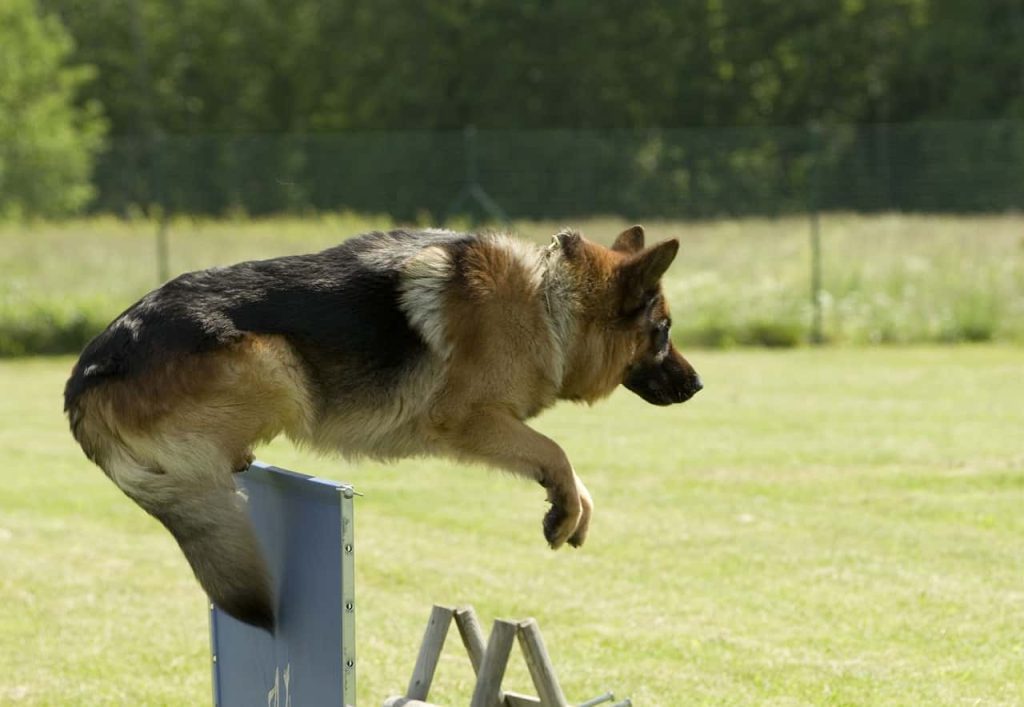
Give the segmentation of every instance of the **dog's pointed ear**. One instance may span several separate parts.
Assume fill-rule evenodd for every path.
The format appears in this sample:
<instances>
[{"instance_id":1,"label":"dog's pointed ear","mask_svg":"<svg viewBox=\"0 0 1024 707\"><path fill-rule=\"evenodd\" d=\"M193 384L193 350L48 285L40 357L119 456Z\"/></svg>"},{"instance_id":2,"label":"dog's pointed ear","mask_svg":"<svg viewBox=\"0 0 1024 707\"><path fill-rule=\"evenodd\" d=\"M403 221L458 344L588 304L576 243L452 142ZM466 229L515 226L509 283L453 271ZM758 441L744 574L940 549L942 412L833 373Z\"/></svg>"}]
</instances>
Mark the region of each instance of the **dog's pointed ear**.
<instances>
[{"instance_id":1,"label":"dog's pointed ear","mask_svg":"<svg viewBox=\"0 0 1024 707\"><path fill-rule=\"evenodd\" d=\"M620 274L623 290L623 298L622 311L627 313L636 311L645 305L646 301L656 292L660 280L677 255L679 244L677 239L669 239L634 255L621 265Z\"/></svg>"},{"instance_id":2,"label":"dog's pointed ear","mask_svg":"<svg viewBox=\"0 0 1024 707\"><path fill-rule=\"evenodd\" d=\"M657 244L632 256L622 266L623 273L628 280L646 289L654 288L674 260L678 252L679 244L678 239L670 239Z\"/></svg>"},{"instance_id":3,"label":"dog's pointed ear","mask_svg":"<svg viewBox=\"0 0 1024 707\"><path fill-rule=\"evenodd\" d=\"M619 234L612 246L612 250L628 254L640 252L644 247L644 228L640 225L635 225L625 230Z\"/></svg>"}]
</instances>

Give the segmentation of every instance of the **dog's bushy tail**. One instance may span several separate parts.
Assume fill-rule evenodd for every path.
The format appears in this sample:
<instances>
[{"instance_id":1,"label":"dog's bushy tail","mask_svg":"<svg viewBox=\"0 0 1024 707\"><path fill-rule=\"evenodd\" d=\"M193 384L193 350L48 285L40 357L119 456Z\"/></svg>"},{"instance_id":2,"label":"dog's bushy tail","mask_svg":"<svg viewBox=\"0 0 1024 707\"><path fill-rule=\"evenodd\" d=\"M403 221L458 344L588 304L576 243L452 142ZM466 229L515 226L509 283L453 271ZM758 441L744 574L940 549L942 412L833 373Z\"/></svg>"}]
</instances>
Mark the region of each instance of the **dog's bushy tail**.
<instances>
[{"instance_id":1,"label":"dog's bushy tail","mask_svg":"<svg viewBox=\"0 0 1024 707\"><path fill-rule=\"evenodd\" d=\"M275 617L269 572L245 507L245 501L235 490L226 488L211 488L197 494L192 493L156 503L132 496L135 501L164 525L175 538L204 590L218 607L238 620L274 632Z\"/></svg>"}]
</instances>

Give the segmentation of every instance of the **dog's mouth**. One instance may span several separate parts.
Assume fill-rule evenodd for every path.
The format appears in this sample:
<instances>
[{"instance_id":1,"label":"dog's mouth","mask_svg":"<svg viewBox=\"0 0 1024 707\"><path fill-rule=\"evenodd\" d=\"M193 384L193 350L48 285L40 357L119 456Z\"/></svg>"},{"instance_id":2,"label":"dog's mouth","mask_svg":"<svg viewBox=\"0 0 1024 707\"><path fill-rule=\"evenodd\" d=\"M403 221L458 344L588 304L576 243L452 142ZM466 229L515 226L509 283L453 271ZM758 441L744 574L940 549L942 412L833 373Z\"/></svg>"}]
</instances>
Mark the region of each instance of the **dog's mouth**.
<instances>
[{"instance_id":1,"label":"dog's mouth","mask_svg":"<svg viewBox=\"0 0 1024 707\"><path fill-rule=\"evenodd\" d=\"M678 361L669 356L662 364L633 366L629 371L622 385L651 404L665 406L684 402L690 399L704 387L699 375L680 356Z\"/></svg>"}]
</instances>

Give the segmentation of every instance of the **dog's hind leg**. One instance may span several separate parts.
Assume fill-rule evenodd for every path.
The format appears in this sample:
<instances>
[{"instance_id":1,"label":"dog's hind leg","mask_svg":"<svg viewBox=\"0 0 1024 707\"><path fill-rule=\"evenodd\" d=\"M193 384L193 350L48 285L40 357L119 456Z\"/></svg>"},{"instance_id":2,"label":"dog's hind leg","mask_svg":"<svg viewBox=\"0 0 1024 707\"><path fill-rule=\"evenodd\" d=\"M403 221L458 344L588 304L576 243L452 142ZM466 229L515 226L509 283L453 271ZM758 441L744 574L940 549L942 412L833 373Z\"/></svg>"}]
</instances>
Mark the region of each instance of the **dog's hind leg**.
<instances>
[{"instance_id":1,"label":"dog's hind leg","mask_svg":"<svg viewBox=\"0 0 1024 707\"><path fill-rule=\"evenodd\" d=\"M585 540L594 504L588 491L574 471L568 457L557 443L510 415L491 411L484 411L469 417L446 436L447 443L457 456L481 461L505 470L534 479L547 489L547 496L552 505L543 521L544 536L555 550L567 541L574 546L580 546Z\"/></svg>"}]
</instances>

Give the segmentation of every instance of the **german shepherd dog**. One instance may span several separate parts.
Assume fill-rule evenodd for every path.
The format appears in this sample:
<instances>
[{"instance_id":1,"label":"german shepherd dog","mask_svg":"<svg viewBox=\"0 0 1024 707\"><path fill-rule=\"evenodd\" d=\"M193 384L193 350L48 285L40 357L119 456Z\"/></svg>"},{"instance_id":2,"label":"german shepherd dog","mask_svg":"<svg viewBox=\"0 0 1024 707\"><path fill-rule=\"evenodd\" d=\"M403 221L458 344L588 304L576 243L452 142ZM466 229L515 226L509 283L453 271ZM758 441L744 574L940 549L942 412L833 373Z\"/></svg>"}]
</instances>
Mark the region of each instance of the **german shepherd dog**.
<instances>
[{"instance_id":1,"label":"german shepherd dog","mask_svg":"<svg viewBox=\"0 0 1024 707\"><path fill-rule=\"evenodd\" d=\"M560 446L524 423L560 399L593 403L621 384L656 406L684 402L702 388L699 376L669 341L670 319L659 281L677 254L678 242L672 239L645 249L643 228L635 226L621 233L610 250L566 229L548 247L528 245L501 234L467 234L441 230L373 232L319 253L243 263L180 275L132 305L86 346L65 387L65 407L72 433L85 452L125 494L165 525L179 544L203 588L218 606L240 620L273 631L274 597L266 566L231 473L248 468L254 446L283 433L296 442L321 450L385 459L434 454L489 464L540 482L551 505L541 527L551 548L584 543L593 511L593 500Z\"/></svg>"}]
</instances>

